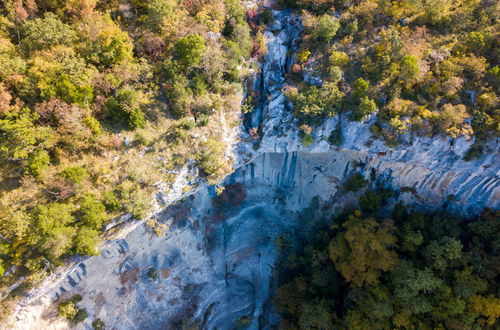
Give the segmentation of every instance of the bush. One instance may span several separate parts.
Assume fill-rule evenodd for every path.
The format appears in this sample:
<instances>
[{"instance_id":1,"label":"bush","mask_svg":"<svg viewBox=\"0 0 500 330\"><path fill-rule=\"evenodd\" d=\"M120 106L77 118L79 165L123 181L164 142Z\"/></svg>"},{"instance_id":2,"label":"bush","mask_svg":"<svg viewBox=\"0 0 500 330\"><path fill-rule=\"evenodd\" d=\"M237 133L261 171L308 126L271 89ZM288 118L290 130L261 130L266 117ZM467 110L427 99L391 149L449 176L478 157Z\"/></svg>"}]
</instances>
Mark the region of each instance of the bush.
<instances>
[{"instance_id":1,"label":"bush","mask_svg":"<svg viewBox=\"0 0 500 330\"><path fill-rule=\"evenodd\" d=\"M354 174L348 178L346 180L343 185L343 188L345 192L355 192L368 185L368 181L359 173Z\"/></svg>"},{"instance_id":2,"label":"bush","mask_svg":"<svg viewBox=\"0 0 500 330\"><path fill-rule=\"evenodd\" d=\"M302 145L306 147L310 145L314 142L314 137L309 134L304 134L301 140Z\"/></svg>"},{"instance_id":3,"label":"bush","mask_svg":"<svg viewBox=\"0 0 500 330\"><path fill-rule=\"evenodd\" d=\"M149 210L151 206L151 200L149 194L143 190L136 184L131 181L124 181L120 186L120 194L124 204L126 212L129 212L133 218L138 219L142 219L146 217Z\"/></svg>"},{"instance_id":4,"label":"bush","mask_svg":"<svg viewBox=\"0 0 500 330\"><path fill-rule=\"evenodd\" d=\"M94 330L105 330L105 324L99 317L92 322L92 326Z\"/></svg>"},{"instance_id":5,"label":"bush","mask_svg":"<svg viewBox=\"0 0 500 330\"><path fill-rule=\"evenodd\" d=\"M158 279L158 274L157 270L153 267L149 267L148 271L147 272L147 278L151 281L156 281L154 280Z\"/></svg>"},{"instance_id":6,"label":"bush","mask_svg":"<svg viewBox=\"0 0 500 330\"><path fill-rule=\"evenodd\" d=\"M418 59L415 57L410 55L407 55L403 56L400 62L400 78L404 80L409 80L416 79L418 76L420 72L420 67L418 63Z\"/></svg>"},{"instance_id":7,"label":"bush","mask_svg":"<svg viewBox=\"0 0 500 330\"><path fill-rule=\"evenodd\" d=\"M88 316L88 314L86 310L84 309L79 309L74 318L72 319L72 323L76 324L84 321Z\"/></svg>"},{"instance_id":8,"label":"bush","mask_svg":"<svg viewBox=\"0 0 500 330\"><path fill-rule=\"evenodd\" d=\"M58 308L58 312L59 316L66 319L71 320L75 317L78 311L78 309L75 304L71 301L70 301L63 303L59 304Z\"/></svg>"},{"instance_id":9,"label":"bush","mask_svg":"<svg viewBox=\"0 0 500 330\"><path fill-rule=\"evenodd\" d=\"M38 50L47 49L59 45L64 45L68 46L74 43L77 39L77 35L74 29L70 26L60 21L58 17L54 14L49 12L45 14L44 18L37 18L33 20L26 20L22 26L20 31L21 33L23 46L29 50Z\"/></svg>"},{"instance_id":10,"label":"bush","mask_svg":"<svg viewBox=\"0 0 500 330\"><path fill-rule=\"evenodd\" d=\"M111 212L115 212L121 209L122 208L122 204L117 195L112 191L108 190L109 191L105 191L102 195L103 199L103 203L106 209L106 211Z\"/></svg>"},{"instance_id":11,"label":"bush","mask_svg":"<svg viewBox=\"0 0 500 330\"><path fill-rule=\"evenodd\" d=\"M90 115L87 115L84 119L84 124L91 130L93 134L97 135L97 136L102 134L101 126L98 120L94 117Z\"/></svg>"},{"instance_id":12,"label":"bush","mask_svg":"<svg viewBox=\"0 0 500 330\"><path fill-rule=\"evenodd\" d=\"M68 181L74 184L80 184L82 183L89 178L89 175L85 168L77 166L73 166L75 167L69 167L63 170L61 174L62 177Z\"/></svg>"},{"instance_id":13,"label":"bush","mask_svg":"<svg viewBox=\"0 0 500 330\"><path fill-rule=\"evenodd\" d=\"M340 25L339 21L333 16L328 14L325 14L318 17L315 17L310 20L311 21L305 24L310 34L313 41L319 45L323 43L330 43L336 35Z\"/></svg>"},{"instance_id":14,"label":"bush","mask_svg":"<svg viewBox=\"0 0 500 330\"><path fill-rule=\"evenodd\" d=\"M60 317L65 318L69 320L74 323L82 322L87 316L86 310L80 310L75 304L82 300L82 298L80 295L74 295L68 301L60 303L58 306L58 313Z\"/></svg>"},{"instance_id":15,"label":"bush","mask_svg":"<svg viewBox=\"0 0 500 330\"><path fill-rule=\"evenodd\" d=\"M94 194L85 193L83 197L80 202L79 217L80 221L87 227L98 229L106 219L105 208L104 204L99 201Z\"/></svg>"},{"instance_id":16,"label":"bush","mask_svg":"<svg viewBox=\"0 0 500 330\"><path fill-rule=\"evenodd\" d=\"M468 149L463 158L464 161L472 161L473 159L477 159L481 157L483 154L484 147L481 145L473 145Z\"/></svg>"},{"instance_id":17,"label":"bush","mask_svg":"<svg viewBox=\"0 0 500 330\"><path fill-rule=\"evenodd\" d=\"M50 158L49 154L45 151L41 149L36 149L29 154L26 164L26 172L35 177L39 177L42 173L50 164Z\"/></svg>"},{"instance_id":18,"label":"bush","mask_svg":"<svg viewBox=\"0 0 500 330\"><path fill-rule=\"evenodd\" d=\"M311 52L307 49L302 49L301 51L297 52L296 57L296 59L298 63L302 63L306 62L311 54Z\"/></svg>"},{"instance_id":19,"label":"bush","mask_svg":"<svg viewBox=\"0 0 500 330\"><path fill-rule=\"evenodd\" d=\"M109 118L115 123L125 122L126 127L130 130L136 130L134 129L145 127L146 121L140 106L139 95L135 90L129 89L123 89L118 92L117 97L112 97L107 100L105 107Z\"/></svg>"},{"instance_id":20,"label":"bush","mask_svg":"<svg viewBox=\"0 0 500 330\"><path fill-rule=\"evenodd\" d=\"M98 245L100 241L99 234L95 229L84 227L82 227L78 232L74 240L74 245L75 253L81 255L94 256L99 254Z\"/></svg>"},{"instance_id":21,"label":"bush","mask_svg":"<svg viewBox=\"0 0 500 330\"><path fill-rule=\"evenodd\" d=\"M267 25L273 22L274 22L274 17L272 12L273 11L267 8L264 8L260 14L259 16L259 20L261 24Z\"/></svg>"},{"instance_id":22,"label":"bush","mask_svg":"<svg viewBox=\"0 0 500 330\"><path fill-rule=\"evenodd\" d=\"M374 100L372 100L367 97L363 97L359 106L357 114L355 114L355 118L356 120L360 120L369 114L375 113L377 110L376 104Z\"/></svg>"},{"instance_id":23,"label":"bush","mask_svg":"<svg viewBox=\"0 0 500 330\"><path fill-rule=\"evenodd\" d=\"M174 59L180 64L185 67L191 67L196 65L200 62L203 57L206 48L204 39L198 34L192 34L180 39L174 43Z\"/></svg>"},{"instance_id":24,"label":"bush","mask_svg":"<svg viewBox=\"0 0 500 330\"><path fill-rule=\"evenodd\" d=\"M343 143L342 126L340 122L339 123L335 129L331 131L329 138L328 137L328 142L332 145L339 147L342 146Z\"/></svg>"},{"instance_id":25,"label":"bush","mask_svg":"<svg viewBox=\"0 0 500 330\"><path fill-rule=\"evenodd\" d=\"M365 96L367 91L369 87L369 81L367 81L360 77L355 82L353 86L353 94L356 99L360 100Z\"/></svg>"},{"instance_id":26,"label":"bush","mask_svg":"<svg viewBox=\"0 0 500 330\"><path fill-rule=\"evenodd\" d=\"M329 57L329 62L330 66L333 66L344 67L348 64L350 60L348 55L344 52L335 51L331 51Z\"/></svg>"},{"instance_id":27,"label":"bush","mask_svg":"<svg viewBox=\"0 0 500 330\"><path fill-rule=\"evenodd\" d=\"M328 72L332 81L337 82L341 81L343 76L343 73L340 67L336 66L331 66L333 67L329 67L329 72Z\"/></svg>"},{"instance_id":28,"label":"bush","mask_svg":"<svg viewBox=\"0 0 500 330\"><path fill-rule=\"evenodd\" d=\"M307 86L297 91L291 90L286 92L286 96L290 98L294 105L294 113L296 117L303 119L306 123L329 116L333 116L337 110L341 108L344 95L338 88L337 84L330 82L325 82L321 88L314 86Z\"/></svg>"},{"instance_id":29,"label":"bush","mask_svg":"<svg viewBox=\"0 0 500 330\"><path fill-rule=\"evenodd\" d=\"M200 168L203 174L214 179L218 177L224 173L226 168L225 155L224 156L225 150L224 145L220 143L216 138L212 137L205 142L201 147L201 151L195 156L195 159L199 168Z\"/></svg>"},{"instance_id":30,"label":"bush","mask_svg":"<svg viewBox=\"0 0 500 330\"><path fill-rule=\"evenodd\" d=\"M382 196L377 192L373 190L369 190L371 191L368 191L360 197L359 201L360 207L364 210L368 212L373 212L377 210L381 207Z\"/></svg>"}]
</instances>

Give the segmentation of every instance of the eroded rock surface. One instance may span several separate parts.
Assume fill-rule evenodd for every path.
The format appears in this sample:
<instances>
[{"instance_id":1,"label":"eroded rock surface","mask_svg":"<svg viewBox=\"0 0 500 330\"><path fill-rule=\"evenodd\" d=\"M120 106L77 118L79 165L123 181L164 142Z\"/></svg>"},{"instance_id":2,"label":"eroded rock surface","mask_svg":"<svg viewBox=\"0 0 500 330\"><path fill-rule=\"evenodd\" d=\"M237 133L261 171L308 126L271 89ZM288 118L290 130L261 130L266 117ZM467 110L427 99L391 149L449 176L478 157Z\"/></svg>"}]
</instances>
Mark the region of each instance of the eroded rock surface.
<instances>
[{"instance_id":1,"label":"eroded rock surface","mask_svg":"<svg viewBox=\"0 0 500 330\"><path fill-rule=\"evenodd\" d=\"M236 163L239 167L224 184L242 184L246 195L242 203L221 208L214 207L213 200L216 196L215 187L203 187L193 195L157 214L156 220L171 227L165 236L158 237L147 225L141 225L125 237L108 245L100 256L90 258L77 265L55 285L45 287L42 293L27 301L18 314L17 328L66 328L66 323L57 320L50 306L62 296L77 293L84 297L79 306L87 310L89 317L79 328L88 328L93 319L101 318L110 329L166 328L178 329L183 321L204 329L234 329L237 324L253 329L266 328L279 320L269 303L273 287L273 267L276 261L276 238L297 225L297 213L309 205L314 196L333 201L333 208L351 203L350 198L339 193L339 185L350 173L359 172L368 177L374 172L380 183L399 191L397 199L428 209L445 206L450 210L469 215L477 214L485 207L500 208L500 191L498 142L490 141L488 155L471 162L464 162L461 158L473 142L464 139L408 137L406 143L392 150L373 138L366 123L341 122L344 141L340 147L333 147L325 140L341 119L333 117L315 131L315 142L306 148L301 145L294 119L281 90L288 72L300 29L300 19L287 12L275 12L276 22L266 31L269 52L263 63L260 77L255 85L260 95L259 105L247 119L241 143L236 147L240 158ZM258 148L246 132L249 128L261 126L262 137ZM400 192L400 187L411 187L413 192ZM454 195L454 201L449 201L448 195Z\"/></svg>"}]
</instances>

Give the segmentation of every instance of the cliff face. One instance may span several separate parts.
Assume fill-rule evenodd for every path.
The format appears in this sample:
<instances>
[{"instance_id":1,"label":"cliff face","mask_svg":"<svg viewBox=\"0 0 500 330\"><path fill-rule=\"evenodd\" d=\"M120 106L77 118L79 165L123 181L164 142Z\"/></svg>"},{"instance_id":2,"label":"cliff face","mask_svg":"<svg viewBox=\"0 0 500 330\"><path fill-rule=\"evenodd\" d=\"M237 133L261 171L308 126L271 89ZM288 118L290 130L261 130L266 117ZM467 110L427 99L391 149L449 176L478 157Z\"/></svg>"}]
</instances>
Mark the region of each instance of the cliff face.
<instances>
[{"instance_id":1,"label":"cliff face","mask_svg":"<svg viewBox=\"0 0 500 330\"><path fill-rule=\"evenodd\" d=\"M374 170L377 175L384 178L385 184L393 188L409 187L419 196L422 206L440 206L446 202L448 196L453 195L455 201L448 206L450 210L469 216L475 215L486 207L498 208L500 204L500 178L498 177L500 160L498 139L489 142L487 146L488 151L483 157L466 163L462 158L475 141L461 137L454 139L442 136L433 138L413 136L409 134L404 137L404 142L395 148L389 148L380 140L375 139L369 129L375 118L369 118L363 122L353 122L338 115L328 119L319 127L315 127L313 135L316 141L306 148L300 143L299 131L282 90L286 82L285 77L291 66L301 28L299 18L284 12L276 12L276 22L269 29L279 34L268 34L268 56L262 66L261 78L256 83L261 99L259 105L251 115L252 128L261 126L262 137L257 153L251 154L249 146L242 143L240 147L240 156L268 153L279 153L300 152L325 155L317 157L333 160L346 154L352 155L360 166L357 170L364 172L366 176ZM332 131L340 126L344 142L338 147L331 146L327 141ZM306 71L305 78L311 83L318 83L319 78ZM321 165L327 170L331 163L326 162ZM353 167L353 162L348 165Z\"/></svg>"},{"instance_id":2,"label":"cliff face","mask_svg":"<svg viewBox=\"0 0 500 330\"><path fill-rule=\"evenodd\" d=\"M407 142L392 150L373 138L366 123L340 121L344 140L340 147L333 147L325 140L341 119L333 117L315 131L315 142L307 148L301 145L296 126L281 89L286 82L285 76L290 67L300 31L300 19L287 12L275 12L275 21L266 32L268 51L255 86L260 95L257 108L248 116L242 129L242 142L235 146L238 157L235 172L225 180L225 184L243 183L246 193L245 201L218 215L211 201L216 195L214 187L203 187L193 195L157 214L156 220L171 227L165 236L156 236L148 226L139 226L122 239L114 241L104 248L100 256L90 258L78 264L58 281L45 287L30 299L17 315L16 328L67 328L66 322L56 319L52 303L64 295L81 294L83 299L79 306L87 310L89 317L81 327L89 326L93 319L100 318L111 328L124 329L147 328L178 328L183 320L194 320L201 329L230 329L237 323L248 328L257 329L276 322L278 318L268 303L273 287L273 267L276 261L276 239L298 224L296 220L297 212L308 206L315 195L339 207L351 203L351 197L338 192L341 181L354 172L360 172L368 178L374 171L379 182L398 191L402 187L414 188L411 192L399 192L398 199L427 208L446 207L450 210L469 215L477 214L485 207L500 208L500 192L498 142L489 143L490 152L482 158L471 162L465 162L460 159L473 142L464 139L407 137ZM260 125L262 138L257 149L247 130ZM446 199L449 195L455 195L453 202Z\"/></svg>"}]
</instances>

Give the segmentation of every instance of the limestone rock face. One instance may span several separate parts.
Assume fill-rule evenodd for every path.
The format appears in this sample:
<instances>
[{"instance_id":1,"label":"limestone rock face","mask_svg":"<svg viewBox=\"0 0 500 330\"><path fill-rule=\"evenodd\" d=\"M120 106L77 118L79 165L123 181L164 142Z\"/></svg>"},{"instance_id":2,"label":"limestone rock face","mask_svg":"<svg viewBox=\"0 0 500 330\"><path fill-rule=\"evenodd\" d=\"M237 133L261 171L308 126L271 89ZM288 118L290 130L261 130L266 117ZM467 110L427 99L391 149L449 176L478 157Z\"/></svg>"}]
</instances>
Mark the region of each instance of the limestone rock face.
<instances>
[{"instance_id":1,"label":"limestone rock face","mask_svg":"<svg viewBox=\"0 0 500 330\"><path fill-rule=\"evenodd\" d=\"M461 158L473 142L464 139L408 137L404 144L392 149L373 139L369 130L369 118L366 123L350 122L333 116L314 132L315 142L307 148L301 146L297 126L282 92L286 74L290 70L301 29L299 17L285 11L274 11L275 21L265 33L268 41L268 49L254 87L260 93L258 104L241 129L242 141L236 147L235 171L223 184L242 184L246 196L242 203L222 207L212 204L217 192L214 187L202 186L196 193L172 205L156 214L155 220L170 227L165 236L158 236L146 225L139 226L124 237L107 245L99 256L86 259L32 293L18 310L13 326L20 329L67 328L68 324L55 318L53 303L62 297L78 293L84 298L78 305L89 313L89 318L77 328L90 328L91 321L99 317L110 329L178 329L188 321L198 329L234 329L236 324L251 329L269 328L280 320L269 301L274 288L273 271L277 255L276 238L298 225L297 213L310 205L314 197L333 202L332 209L353 203L352 197L341 194L339 188L344 179L354 172L360 172L367 178L375 172L380 183L399 192L397 199L428 209L442 207L468 215L475 215L485 207L500 208L500 190L498 141L489 142L490 152L480 159L465 163ZM325 140L341 121L342 146L333 147ZM247 131L260 126L261 138L257 147ZM400 191L402 187L409 187L412 193Z\"/></svg>"}]
</instances>

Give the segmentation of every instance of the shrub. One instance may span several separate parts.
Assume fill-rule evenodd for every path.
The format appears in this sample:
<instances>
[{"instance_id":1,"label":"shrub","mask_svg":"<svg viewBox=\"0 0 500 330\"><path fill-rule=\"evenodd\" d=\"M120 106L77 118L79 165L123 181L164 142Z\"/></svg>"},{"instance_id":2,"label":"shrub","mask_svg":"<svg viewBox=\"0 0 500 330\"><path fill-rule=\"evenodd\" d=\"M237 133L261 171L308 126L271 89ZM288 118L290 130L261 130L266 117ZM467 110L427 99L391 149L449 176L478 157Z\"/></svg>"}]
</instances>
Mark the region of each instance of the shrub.
<instances>
[{"instance_id":1,"label":"shrub","mask_svg":"<svg viewBox=\"0 0 500 330\"><path fill-rule=\"evenodd\" d=\"M302 63L306 62L311 54L311 52L307 49L303 49L296 54L296 59L298 63Z\"/></svg>"},{"instance_id":2,"label":"shrub","mask_svg":"<svg viewBox=\"0 0 500 330\"><path fill-rule=\"evenodd\" d=\"M409 80L416 79L418 76L420 72L420 67L418 63L418 59L415 57L411 55L406 55L404 56L403 56L400 62L400 75L401 79L405 80Z\"/></svg>"},{"instance_id":3,"label":"shrub","mask_svg":"<svg viewBox=\"0 0 500 330\"><path fill-rule=\"evenodd\" d=\"M115 212L121 209L122 208L122 204L117 195L112 191L108 190L109 191L106 191L102 194L103 198L103 203L106 209L106 211L111 212Z\"/></svg>"},{"instance_id":4,"label":"shrub","mask_svg":"<svg viewBox=\"0 0 500 330\"><path fill-rule=\"evenodd\" d=\"M350 62L349 57L345 52L333 51L331 51L329 57L329 62L330 66L346 67L345 66Z\"/></svg>"},{"instance_id":5,"label":"shrub","mask_svg":"<svg viewBox=\"0 0 500 330\"><path fill-rule=\"evenodd\" d=\"M43 18L37 18L33 20L26 20L21 29L21 33L23 46L29 50L40 50L45 49L59 45L64 45L68 46L75 42L77 38L77 35L74 29L70 26L60 21L54 13L47 12Z\"/></svg>"},{"instance_id":6,"label":"shrub","mask_svg":"<svg viewBox=\"0 0 500 330\"><path fill-rule=\"evenodd\" d=\"M125 63L133 59L133 50L134 46L131 39L126 31L120 29L119 25L115 23L109 14L105 14L101 16L93 15L92 28L87 27L87 43L84 49L84 54L88 61L98 66L109 67L121 63Z\"/></svg>"},{"instance_id":7,"label":"shrub","mask_svg":"<svg viewBox=\"0 0 500 330\"><path fill-rule=\"evenodd\" d=\"M329 72L328 72L332 81L337 82L341 81L343 76L343 73L340 67L336 66L331 66L333 67L329 67Z\"/></svg>"},{"instance_id":8,"label":"shrub","mask_svg":"<svg viewBox=\"0 0 500 330\"><path fill-rule=\"evenodd\" d=\"M90 228L82 227L78 232L74 240L74 248L76 253L80 255L86 255L91 256L98 255L99 252L98 247L100 240L97 230Z\"/></svg>"},{"instance_id":9,"label":"shrub","mask_svg":"<svg viewBox=\"0 0 500 330\"><path fill-rule=\"evenodd\" d=\"M75 304L82 300L82 298L80 295L73 295L68 301L60 303L58 306L58 313L60 317L65 318L75 323L79 322L86 318L87 314L85 310L81 310L84 312L80 312L80 309Z\"/></svg>"},{"instance_id":10,"label":"shrub","mask_svg":"<svg viewBox=\"0 0 500 330\"><path fill-rule=\"evenodd\" d=\"M337 110L341 108L342 102L344 95L338 88L337 84L330 82L325 82L321 88L314 86L307 86L298 91L292 90L286 92L286 96L290 98L294 105L294 112L295 116L308 122L328 116L331 116L335 114Z\"/></svg>"},{"instance_id":11,"label":"shrub","mask_svg":"<svg viewBox=\"0 0 500 330\"><path fill-rule=\"evenodd\" d=\"M377 192L373 190L369 190L371 191L368 191L360 197L359 201L360 207L368 212L373 212L377 210L381 207L382 196Z\"/></svg>"},{"instance_id":12,"label":"shrub","mask_svg":"<svg viewBox=\"0 0 500 330\"><path fill-rule=\"evenodd\" d=\"M368 181L359 173L354 174L348 178L346 180L343 184L343 189L347 192L355 192L368 185Z\"/></svg>"},{"instance_id":13,"label":"shrub","mask_svg":"<svg viewBox=\"0 0 500 330\"><path fill-rule=\"evenodd\" d=\"M70 301L67 302L59 304L58 308L58 312L59 316L66 319L71 320L75 317L78 311L78 309L74 303Z\"/></svg>"},{"instance_id":14,"label":"shrub","mask_svg":"<svg viewBox=\"0 0 500 330\"><path fill-rule=\"evenodd\" d=\"M158 279L158 274L157 270L153 267L149 267L148 271L147 272L147 278L151 281L156 281L154 280Z\"/></svg>"},{"instance_id":15,"label":"shrub","mask_svg":"<svg viewBox=\"0 0 500 330\"><path fill-rule=\"evenodd\" d=\"M84 124L91 130L93 134L97 135L97 136L102 134L101 126L98 120L94 117L90 115L87 115L84 119Z\"/></svg>"},{"instance_id":16,"label":"shrub","mask_svg":"<svg viewBox=\"0 0 500 330\"><path fill-rule=\"evenodd\" d=\"M302 145L306 147L310 145L314 142L314 137L309 134L304 134L301 140Z\"/></svg>"},{"instance_id":17,"label":"shrub","mask_svg":"<svg viewBox=\"0 0 500 330\"><path fill-rule=\"evenodd\" d=\"M331 131L330 135L328 139L328 142L332 145L339 147L343 144L342 126L340 122L339 123L335 129Z\"/></svg>"},{"instance_id":18,"label":"shrub","mask_svg":"<svg viewBox=\"0 0 500 330\"><path fill-rule=\"evenodd\" d=\"M146 217L149 210L151 206L151 201L150 196L137 185L130 181L125 181L120 187L120 192L125 208L125 210L131 214L133 218L138 219L142 219Z\"/></svg>"},{"instance_id":19,"label":"shrub","mask_svg":"<svg viewBox=\"0 0 500 330\"><path fill-rule=\"evenodd\" d=\"M82 167L76 166L72 166L74 167L66 167L61 174L62 177L68 181L74 184L80 184L82 183L89 178L89 175L86 169Z\"/></svg>"},{"instance_id":20,"label":"shrub","mask_svg":"<svg viewBox=\"0 0 500 330\"><path fill-rule=\"evenodd\" d=\"M274 17L272 12L273 11L267 8L264 8L260 14L259 19L260 23L264 24L266 25L271 23L274 21Z\"/></svg>"},{"instance_id":21,"label":"shrub","mask_svg":"<svg viewBox=\"0 0 500 330\"><path fill-rule=\"evenodd\" d=\"M35 177L39 177L44 170L50 165L50 158L49 154L45 151L41 149L36 149L29 154L26 164L26 172Z\"/></svg>"},{"instance_id":22,"label":"shrub","mask_svg":"<svg viewBox=\"0 0 500 330\"><path fill-rule=\"evenodd\" d=\"M367 91L369 87L369 82L360 77L355 82L353 86L353 94L355 98L359 100L365 96Z\"/></svg>"},{"instance_id":23,"label":"shrub","mask_svg":"<svg viewBox=\"0 0 500 330\"><path fill-rule=\"evenodd\" d=\"M200 115L197 119L197 126L202 127L204 127L208 125L210 121L210 117L206 115Z\"/></svg>"},{"instance_id":24,"label":"shrub","mask_svg":"<svg viewBox=\"0 0 500 330\"><path fill-rule=\"evenodd\" d=\"M72 214L75 208L72 204L53 203L45 205L41 204L36 206L31 213L34 225L33 235L35 247L41 252L45 254L51 261L57 261L60 257L69 252L72 245L72 241L76 233L75 228L71 226L74 222L74 218Z\"/></svg>"},{"instance_id":25,"label":"shrub","mask_svg":"<svg viewBox=\"0 0 500 330\"><path fill-rule=\"evenodd\" d=\"M64 101L69 104L77 104L84 105L92 102L94 95L94 91L92 86L83 84L81 85L75 84L75 80L69 77L69 75L64 73L65 74L61 74L51 82L49 86L40 90L40 95L43 99L48 100L57 97L61 98Z\"/></svg>"},{"instance_id":26,"label":"shrub","mask_svg":"<svg viewBox=\"0 0 500 330\"><path fill-rule=\"evenodd\" d=\"M468 149L463 158L464 161L472 161L473 159L477 159L481 157L483 154L484 147L481 145L473 145Z\"/></svg>"},{"instance_id":27,"label":"shrub","mask_svg":"<svg viewBox=\"0 0 500 330\"><path fill-rule=\"evenodd\" d=\"M174 59L180 64L185 67L191 67L197 65L201 60L205 52L205 48L206 48L204 39L198 34L192 34L180 39L174 43Z\"/></svg>"},{"instance_id":28,"label":"shrub","mask_svg":"<svg viewBox=\"0 0 500 330\"><path fill-rule=\"evenodd\" d=\"M72 319L72 323L76 324L84 321L88 316L88 314L86 310L84 309L79 309L76 314L74 318Z\"/></svg>"},{"instance_id":29,"label":"shrub","mask_svg":"<svg viewBox=\"0 0 500 330\"><path fill-rule=\"evenodd\" d=\"M115 123L118 123L124 121L127 128L134 131L135 129L145 127L146 121L140 106L139 95L135 90L129 89L123 89L118 92L117 97L112 97L107 100L105 107L108 113L108 117Z\"/></svg>"},{"instance_id":30,"label":"shrub","mask_svg":"<svg viewBox=\"0 0 500 330\"><path fill-rule=\"evenodd\" d=\"M355 117L356 120L360 120L364 117L369 114L375 113L377 110L376 104L374 100L372 100L367 97L363 97L359 106L358 111Z\"/></svg>"},{"instance_id":31,"label":"shrub","mask_svg":"<svg viewBox=\"0 0 500 330\"><path fill-rule=\"evenodd\" d=\"M94 330L105 330L105 324L99 317L92 322L92 326Z\"/></svg>"},{"instance_id":32,"label":"shrub","mask_svg":"<svg viewBox=\"0 0 500 330\"><path fill-rule=\"evenodd\" d=\"M87 193L86 192L80 202L79 217L80 220L85 226L96 229L99 228L106 219L105 208L104 204L99 201L93 194Z\"/></svg>"},{"instance_id":33,"label":"shrub","mask_svg":"<svg viewBox=\"0 0 500 330\"><path fill-rule=\"evenodd\" d=\"M311 36L311 39L318 44L325 43L330 43L336 35L340 25L339 21L333 16L328 14L325 14L318 17L314 17L306 21L306 26Z\"/></svg>"},{"instance_id":34,"label":"shrub","mask_svg":"<svg viewBox=\"0 0 500 330\"><path fill-rule=\"evenodd\" d=\"M225 156L225 150L224 145L220 143L216 138L212 137L205 142L201 147L201 151L195 156L195 159L199 168L200 168L203 174L214 179L224 173L226 167Z\"/></svg>"},{"instance_id":35,"label":"shrub","mask_svg":"<svg viewBox=\"0 0 500 330\"><path fill-rule=\"evenodd\" d=\"M354 20L346 24L343 30L343 33L346 35L354 35L358 30L359 29L358 25L358 21L359 20L355 19Z\"/></svg>"}]
</instances>

